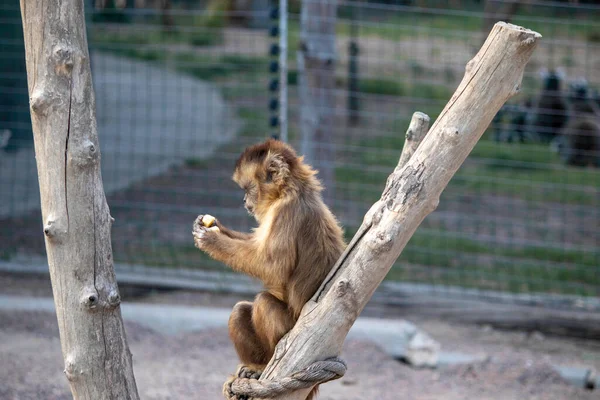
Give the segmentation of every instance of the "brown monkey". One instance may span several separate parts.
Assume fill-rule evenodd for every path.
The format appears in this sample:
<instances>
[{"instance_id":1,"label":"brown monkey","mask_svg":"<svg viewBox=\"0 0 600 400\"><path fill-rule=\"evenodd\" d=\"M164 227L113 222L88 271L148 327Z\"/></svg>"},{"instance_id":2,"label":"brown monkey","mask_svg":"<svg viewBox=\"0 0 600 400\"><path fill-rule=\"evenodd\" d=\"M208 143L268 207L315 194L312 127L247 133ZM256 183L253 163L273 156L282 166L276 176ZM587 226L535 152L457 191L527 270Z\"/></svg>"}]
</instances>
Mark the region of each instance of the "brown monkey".
<instances>
[{"instance_id":1,"label":"brown monkey","mask_svg":"<svg viewBox=\"0 0 600 400\"><path fill-rule=\"evenodd\" d=\"M572 83L570 93L568 99L570 103L569 112L569 119L562 131L562 135L558 150L564 161L571 165L584 166L591 164L596 167L600 167L600 110L591 97L589 93L589 87L585 80L581 79Z\"/></svg>"},{"instance_id":2,"label":"brown monkey","mask_svg":"<svg viewBox=\"0 0 600 400\"><path fill-rule=\"evenodd\" d=\"M272 139L245 149L236 164L232 179L245 191L244 204L249 213L254 216L259 225L252 233L240 233L227 228L215 220L218 230L205 227L200 215L194 224L193 233L196 246L207 253L213 258L226 264L235 270L259 279L263 282L266 290L258 294L253 302L240 302L235 305L229 320L229 333L243 366L238 371L238 376L257 377L272 357L276 344L295 324L305 303L311 298L345 248L342 231L335 217L324 203L321 196L322 187L316 176L316 172L285 143Z\"/></svg>"}]
</instances>

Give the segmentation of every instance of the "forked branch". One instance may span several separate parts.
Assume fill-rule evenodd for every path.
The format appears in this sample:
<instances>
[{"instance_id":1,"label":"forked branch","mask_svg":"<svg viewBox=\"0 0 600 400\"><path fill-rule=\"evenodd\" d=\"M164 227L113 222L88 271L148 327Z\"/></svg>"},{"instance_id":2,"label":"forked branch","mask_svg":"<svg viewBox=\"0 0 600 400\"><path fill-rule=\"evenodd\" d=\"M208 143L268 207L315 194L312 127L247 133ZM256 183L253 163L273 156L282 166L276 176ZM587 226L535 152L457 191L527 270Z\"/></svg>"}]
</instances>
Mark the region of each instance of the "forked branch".
<instances>
[{"instance_id":1,"label":"forked branch","mask_svg":"<svg viewBox=\"0 0 600 400\"><path fill-rule=\"evenodd\" d=\"M423 219L436 208L441 193L473 148L501 106L519 90L524 69L542 35L514 25L499 22L494 27L480 51L467 65L463 80L429 132L415 151L409 141L398 166L388 179L380 200L371 207L356 235L321 287L306 305L295 327L279 343L272 359L260 379L274 381L290 376L317 361L333 358L339 354L348 331ZM273 397L277 399L304 400L311 389L306 388Z\"/></svg>"}]
</instances>

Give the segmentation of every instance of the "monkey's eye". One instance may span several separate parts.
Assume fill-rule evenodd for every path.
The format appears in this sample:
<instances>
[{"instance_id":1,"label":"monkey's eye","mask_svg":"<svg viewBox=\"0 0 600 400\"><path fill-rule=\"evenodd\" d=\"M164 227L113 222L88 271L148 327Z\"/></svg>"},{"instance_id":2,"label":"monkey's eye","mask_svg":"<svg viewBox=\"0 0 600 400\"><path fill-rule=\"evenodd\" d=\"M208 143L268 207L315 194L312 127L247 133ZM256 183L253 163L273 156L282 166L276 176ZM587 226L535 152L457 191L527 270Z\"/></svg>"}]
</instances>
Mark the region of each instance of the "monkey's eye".
<instances>
[{"instance_id":1,"label":"monkey's eye","mask_svg":"<svg viewBox=\"0 0 600 400\"><path fill-rule=\"evenodd\" d=\"M256 190L256 185L254 184L248 184L248 185L244 187L245 194L249 197L253 195L253 194Z\"/></svg>"}]
</instances>

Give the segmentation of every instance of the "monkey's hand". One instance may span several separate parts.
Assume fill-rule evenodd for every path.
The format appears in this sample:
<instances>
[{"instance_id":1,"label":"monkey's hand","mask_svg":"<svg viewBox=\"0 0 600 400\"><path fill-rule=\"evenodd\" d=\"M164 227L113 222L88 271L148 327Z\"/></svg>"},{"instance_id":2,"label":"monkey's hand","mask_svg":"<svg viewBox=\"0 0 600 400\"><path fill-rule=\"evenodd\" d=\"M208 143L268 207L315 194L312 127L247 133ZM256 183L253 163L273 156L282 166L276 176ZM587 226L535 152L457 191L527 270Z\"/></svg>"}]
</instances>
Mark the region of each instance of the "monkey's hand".
<instances>
[{"instance_id":1,"label":"monkey's hand","mask_svg":"<svg viewBox=\"0 0 600 400\"><path fill-rule=\"evenodd\" d=\"M240 378L255 379L259 379L262 373L262 371L258 366L239 364L237 370L234 375Z\"/></svg>"},{"instance_id":2,"label":"monkey's hand","mask_svg":"<svg viewBox=\"0 0 600 400\"><path fill-rule=\"evenodd\" d=\"M194 222L193 227L193 232L194 240L196 247L204 251L209 250L210 245L215 242L220 234L220 230L217 225L217 221L214 217L205 215L199 215Z\"/></svg>"},{"instance_id":3,"label":"monkey's hand","mask_svg":"<svg viewBox=\"0 0 600 400\"><path fill-rule=\"evenodd\" d=\"M247 233L240 232L230 229L226 227L218 220L214 217L207 214L205 215L199 215L194 223L194 230L196 230L196 226L201 227L209 228L213 231L219 232L232 239L247 240L251 238L251 234Z\"/></svg>"},{"instance_id":4,"label":"monkey's hand","mask_svg":"<svg viewBox=\"0 0 600 400\"><path fill-rule=\"evenodd\" d=\"M250 234L246 234L233 231L221 226L216 226L206 227L202 220L204 216L200 216L194 221L192 233L194 238L195 246L206 253L212 258L225 264L237 271L242 272L262 280L267 278L259 274L261 270L257 268L257 271L247 268L248 260L257 254L257 246L255 241L249 239L253 236Z\"/></svg>"}]
</instances>

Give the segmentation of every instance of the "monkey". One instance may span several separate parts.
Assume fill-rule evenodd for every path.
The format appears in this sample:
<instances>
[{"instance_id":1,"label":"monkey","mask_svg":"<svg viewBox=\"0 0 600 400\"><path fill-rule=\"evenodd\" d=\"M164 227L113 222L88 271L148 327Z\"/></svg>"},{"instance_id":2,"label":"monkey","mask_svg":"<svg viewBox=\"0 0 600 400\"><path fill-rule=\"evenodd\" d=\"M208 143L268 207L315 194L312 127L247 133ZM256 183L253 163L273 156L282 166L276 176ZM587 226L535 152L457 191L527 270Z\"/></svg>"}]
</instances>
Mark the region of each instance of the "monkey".
<instances>
[{"instance_id":1,"label":"monkey","mask_svg":"<svg viewBox=\"0 0 600 400\"><path fill-rule=\"evenodd\" d=\"M570 165L579 166L585 166L591 164L600 168L600 109L590 95L588 85L586 81L581 79L573 82L571 88L568 98L569 102L569 121L562 131L558 148L559 153L565 162Z\"/></svg>"},{"instance_id":2,"label":"monkey","mask_svg":"<svg viewBox=\"0 0 600 400\"><path fill-rule=\"evenodd\" d=\"M542 90L538 97L537 104L531 123L531 128L537 135L542 142L548 143L561 132L567 121L568 117L568 107L562 92L562 85L563 77L561 73L556 71L547 72L543 71L541 74L544 81L544 85Z\"/></svg>"},{"instance_id":3,"label":"monkey","mask_svg":"<svg viewBox=\"0 0 600 400\"><path fill-rule=\"evenodd\" d=\"M497 142L508 142L506 143L518 142L523 143L530 138L527 131L527 126L528 120L532 106L532 98L526 98L523 102L516 104L503 106L494 118L493 122L496 126L494 130L494 137ZM507 123L502 120L506 117L510 121ZM502 128L496 128L499 124Z\"/></svg>"},{"instance_id":4,"label":"monkey","mask_svg":"<svg viewBox=\"0 0 600 400\"><path fill-rule=\"evenodd\" d=\"M258 378L273 355L277 343L295 324L305 303L313 296L345 248L342 229L337 219L323 201L321 194L323 187L316 176L317 172L294 152L292 147L276 139L270 139L264 142L248 147L237 160L232 178L244 191L243 203L248 213L256 219L258 226L252 233L237 232L226 227L217 219L211 224L219 229L204 227L201 214L193 224L194 245L214 259L227 265L234 270L258 279L264 284L265 290L259 293L253 302L241 301L234 306L228 322L229 335L242 364L236 373L238 377Z\"/></svg>"}]
</instances>

